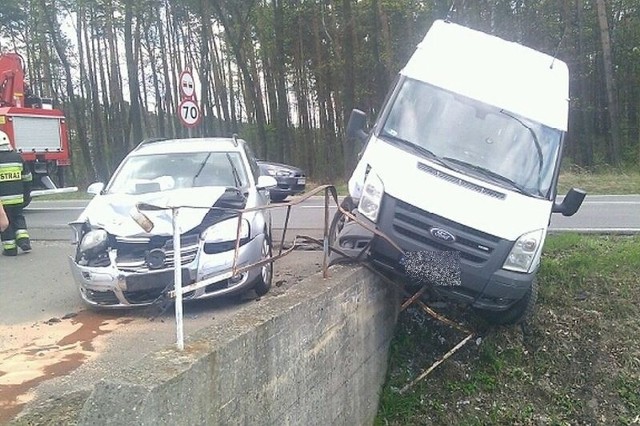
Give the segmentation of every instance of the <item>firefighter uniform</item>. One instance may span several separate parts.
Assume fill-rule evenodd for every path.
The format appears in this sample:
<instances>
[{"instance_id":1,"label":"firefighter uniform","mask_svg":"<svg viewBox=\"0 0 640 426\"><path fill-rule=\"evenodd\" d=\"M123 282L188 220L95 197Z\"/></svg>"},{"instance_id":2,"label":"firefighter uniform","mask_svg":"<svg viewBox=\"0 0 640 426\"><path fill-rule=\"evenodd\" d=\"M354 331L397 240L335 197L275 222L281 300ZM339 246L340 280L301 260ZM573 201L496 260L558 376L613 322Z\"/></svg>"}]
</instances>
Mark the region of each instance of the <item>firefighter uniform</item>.
<instances>
[{"instance_id":1,"label":"firefighter uniform","mask_svg":"<svg viewBox=\"0 0 640 426\"><path fill-rule=\"evenodd\" d=\"M2 245L2 255L15 256L18 248L24 251L31 251L31 246L25 218L23 214L23 208L30 199L32 176L31 172L24 163L20 154L14 151L10 144L8 135L0 130L0 200L9 219L9 227L0 234Z\"/></svg>"}]
</instances>

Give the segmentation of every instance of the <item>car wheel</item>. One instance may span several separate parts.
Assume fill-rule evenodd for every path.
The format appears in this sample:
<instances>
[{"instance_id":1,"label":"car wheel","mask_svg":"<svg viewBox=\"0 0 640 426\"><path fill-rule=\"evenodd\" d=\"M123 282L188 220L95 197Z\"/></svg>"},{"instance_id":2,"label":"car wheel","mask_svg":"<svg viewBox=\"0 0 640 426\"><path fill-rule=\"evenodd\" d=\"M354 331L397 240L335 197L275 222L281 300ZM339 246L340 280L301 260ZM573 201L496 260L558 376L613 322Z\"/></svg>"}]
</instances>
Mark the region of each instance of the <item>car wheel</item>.
<instances>
[{"instance_id":1,"label":"car wheel","mask_svg":"<svg viewBox=\"0 0 640 426\"><path fill-rule=\"evenodd\" d=\"M271 288L273 277L273 262L269 262L260 267L260 276L258 277L254 286L254 290L258 296L265 295ZM261 261L272 256L272 244L269 235L265 232L265 237L263 241L261 252Z\"/></svg>"},{"instance_id":2,"label":"car wheel","mask_svg":"<svg viewBox=\"0 0 640 426\"><path fill-rule=\"evenodd\" d=\"M523 323L530 318L534 310L538 296L538 285L537 280L535 277L530 288L522 299L521 299L505 311L499 311L477 310L476 312L489 323L496 325L515 325Z\"/></svg>"},{"instance_id":3,"label":"car wheel","mask_svg":"<svg viewBox=\"0 0 640 426\"><path fill-rule=\"evenodd\" d=\"M277 202L281 202L285 200L287 197L287 195L285 194L271 194L270 197L271 201Z\"/></svg>"},{"instance_id":4,"label":"car wheel","mask_svg":"<svg viewBox=\"0 0 640 426\"><path fill-rule=\"evenodd\" d=\"M348 218L339 210L337 210L333 218L329 228L328 242L330 246L334 246L337 240L339 234L343 228ZM344 210L351 211L354 209L354 204L352 199L350 196L346 196L341 203L341 206Z\"/></svg>"}]
</instances>

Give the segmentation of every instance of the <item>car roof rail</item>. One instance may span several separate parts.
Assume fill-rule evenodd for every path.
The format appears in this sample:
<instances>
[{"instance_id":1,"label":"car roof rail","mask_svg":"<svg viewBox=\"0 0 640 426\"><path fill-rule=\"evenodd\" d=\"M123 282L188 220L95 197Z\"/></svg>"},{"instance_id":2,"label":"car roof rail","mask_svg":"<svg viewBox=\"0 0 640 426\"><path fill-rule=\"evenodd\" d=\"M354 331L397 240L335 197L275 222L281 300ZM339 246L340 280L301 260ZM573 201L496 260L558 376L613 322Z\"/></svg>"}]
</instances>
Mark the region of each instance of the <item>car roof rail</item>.
<instances>
[{"instance_id":1,"label":"car roof rail","mask_svg":"<svg viewBox=\"0 0 640 426\"><path fill-rule=\"evenodd\" d=\"M154 143L168 140L168 138L164 137L153 137L151 138L147 138L143 140L136 146L134 150L136 150L145 145Z\"/></svg>"}]
</instances>

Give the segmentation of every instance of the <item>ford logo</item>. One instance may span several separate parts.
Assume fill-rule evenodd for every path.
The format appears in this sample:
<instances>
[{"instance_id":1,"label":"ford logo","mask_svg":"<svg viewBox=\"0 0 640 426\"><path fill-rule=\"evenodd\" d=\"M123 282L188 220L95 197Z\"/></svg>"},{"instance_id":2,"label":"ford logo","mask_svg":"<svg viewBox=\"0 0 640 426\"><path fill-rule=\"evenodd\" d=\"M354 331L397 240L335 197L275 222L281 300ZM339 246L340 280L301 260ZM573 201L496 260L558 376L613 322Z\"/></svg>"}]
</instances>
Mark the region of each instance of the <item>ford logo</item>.
<instances>
[{"instance_id":1,"label":"ford logo","mask_svg":"<svg viewBox=\"0 0 640 426\"><path fill-rule=\"evenodd\" d=\"M443 241L447 243L452 243L456 241L456 240L455 236L451 233L443 229L434 227L429 230L431 235L435 238Z\"/></svg>"}]
</instances>

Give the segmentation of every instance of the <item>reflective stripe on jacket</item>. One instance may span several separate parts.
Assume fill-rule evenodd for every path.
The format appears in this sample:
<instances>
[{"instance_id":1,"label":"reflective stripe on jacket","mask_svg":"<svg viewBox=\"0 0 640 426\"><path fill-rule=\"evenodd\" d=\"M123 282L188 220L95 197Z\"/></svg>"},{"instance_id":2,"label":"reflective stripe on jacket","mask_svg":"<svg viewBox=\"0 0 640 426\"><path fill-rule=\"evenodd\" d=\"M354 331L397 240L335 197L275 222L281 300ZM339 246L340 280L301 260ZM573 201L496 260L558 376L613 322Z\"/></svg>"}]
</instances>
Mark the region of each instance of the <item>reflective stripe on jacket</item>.
<instances>
[{"instance_id":1,"label":"reflective stripe on jacket","mask_svg":"<svg viewBox=\"0 0 640 426\"><path fill-rule=\"evenodd\" d=\"M25 196L29 197L31 187L32 175L28 168L26 167L20 154L14 151L0 151L0 200L4 206L12 206L24 204Z\"/></svg>"}]
</instances>

